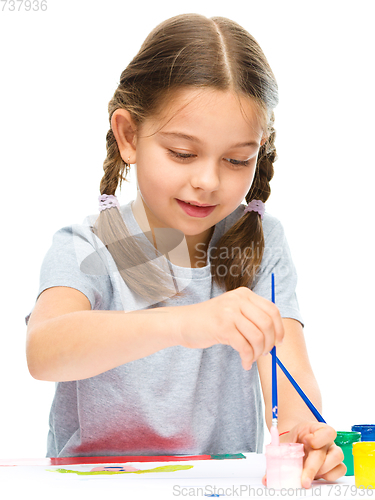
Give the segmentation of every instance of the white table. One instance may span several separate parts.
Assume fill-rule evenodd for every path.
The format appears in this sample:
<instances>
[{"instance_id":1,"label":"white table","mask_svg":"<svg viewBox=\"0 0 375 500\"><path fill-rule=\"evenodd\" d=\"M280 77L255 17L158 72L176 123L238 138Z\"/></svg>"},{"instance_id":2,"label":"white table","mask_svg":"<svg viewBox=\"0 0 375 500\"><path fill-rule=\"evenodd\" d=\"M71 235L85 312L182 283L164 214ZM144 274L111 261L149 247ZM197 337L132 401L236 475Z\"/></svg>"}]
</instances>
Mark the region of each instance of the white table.
<instances>
[{"instance_id":1,"label":"white table","mask_svg":"<svg viewBox=\"0 0 375 500\"><path fill-rule=\"evenodd\" d=\"M222 498L268 498L272 497L295 498L315 497L320 498L375 498L375 490L365 491L356 489L353 475L344 477L333 483L314 481L311 489L291 490L278 492L264 487L261 481L265 471L265 456L261 454L247 453L244 459L209 460L194 460L138 462L122 457L111 457L110 463L101 457L87 459L59 459L61 463L54 463L52 459L0 459L0 492L10 491L13 495L1 497L9 499L33 498L53 500L57 498L90 500L97 499L126 499L136 500L145 498L154 499L199 498L205 499L214 494ZM113 467L121 465L133 467L141 471L169 465L193 466L188 470L180 470L169 472L136 473L132 472L108 475L79 475L73 472L86 472L102 465ZM72 472L54 472L59 469Z\"/></svg>"}]
</instances>

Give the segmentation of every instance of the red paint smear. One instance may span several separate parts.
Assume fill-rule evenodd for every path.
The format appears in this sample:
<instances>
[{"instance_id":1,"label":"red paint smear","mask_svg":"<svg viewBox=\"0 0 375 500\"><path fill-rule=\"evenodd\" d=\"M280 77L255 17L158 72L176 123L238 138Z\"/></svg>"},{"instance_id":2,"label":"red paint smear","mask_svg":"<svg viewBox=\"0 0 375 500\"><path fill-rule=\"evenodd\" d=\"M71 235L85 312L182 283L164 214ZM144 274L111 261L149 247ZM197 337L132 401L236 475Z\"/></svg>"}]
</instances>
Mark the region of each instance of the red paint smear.
<instances>
[{"instance_id":1,"label":"red paint smear","mask_svg":"<svg viewBox=\"0 0 375 500\"><path fill-rule=\"evenodd\" d=\"M171 437L164 437L148 427L142 427L138 425L131 433L125 434L120 431L106 433L103 429L103 435L99 438L95 440L89 440L85 439L84 443L74 449L74 452L79 456L71 457L67 457L36 459L31 458L21 459L0 459L0 466L25 465L64 465L85 464L108 463L139 462L163 462L197 460L207 460L211 459L211 455L185 456L156 454L165 450L178 453L182 450L191 448L193 443L193 439L190 435L182 434ZM125 450L140 450L144 451L144 455L123 455ZM102 449L104 454L109 452L118 453L118 455L105 456L96 456Z\"/></svg>"},{"instance_id":2,"label":"red paint smear","mask_svg":"<svg viewBox=\"0 0 375 500\"><path fill-rule=\"evenodd\" d=\"M71 457L49 458L20 458L0 459L0 467L15 466L44 465L42 466L61 465L89 464L104 463L115 463L138 462L158 462L204 460L210 460L212 455L182 456L175 455L169 456L144 456L112 456L106 457L102 456L96 457Z\"/></svg>"},{"instance_id":3,"label":"red paint smear","mask_svg":"<svg viewBox=\"0 0 375 500\"><path fill-rule=\"evenodd\" d=\"M181 450L187 450L192 449L194 443L191 435L181 433L173 436L164 437L150 428L145 426L139 426L126 433L120 430L116 430L104 431L94 438L85 433L82 444L74 447L74 454L80 456L95 456L99 454L113 454L122 455L128 451L134 453L138 453L143 456L152 455L159 455L181 454Z\"/></svg>"}]
</instances>

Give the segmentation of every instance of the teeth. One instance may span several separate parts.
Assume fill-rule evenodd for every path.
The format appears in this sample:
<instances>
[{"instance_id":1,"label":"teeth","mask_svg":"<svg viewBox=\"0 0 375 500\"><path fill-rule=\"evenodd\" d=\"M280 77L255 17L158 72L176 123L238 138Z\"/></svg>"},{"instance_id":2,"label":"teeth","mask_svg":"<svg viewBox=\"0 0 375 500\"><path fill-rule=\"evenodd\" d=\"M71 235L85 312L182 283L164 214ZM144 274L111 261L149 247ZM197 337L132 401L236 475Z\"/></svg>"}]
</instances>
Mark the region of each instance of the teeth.
<instances>
[{"instance_id":1,"label":"teeth","mask_svg":"<svg viewBox=\"0 0 375 500\"><path fill-rule=\"evenodd\" d=\"M188 202L183 202L192 206L194 206L199 208L203 208L203 207L196 205L193 204Z\"/></svg>"}]
</instances>

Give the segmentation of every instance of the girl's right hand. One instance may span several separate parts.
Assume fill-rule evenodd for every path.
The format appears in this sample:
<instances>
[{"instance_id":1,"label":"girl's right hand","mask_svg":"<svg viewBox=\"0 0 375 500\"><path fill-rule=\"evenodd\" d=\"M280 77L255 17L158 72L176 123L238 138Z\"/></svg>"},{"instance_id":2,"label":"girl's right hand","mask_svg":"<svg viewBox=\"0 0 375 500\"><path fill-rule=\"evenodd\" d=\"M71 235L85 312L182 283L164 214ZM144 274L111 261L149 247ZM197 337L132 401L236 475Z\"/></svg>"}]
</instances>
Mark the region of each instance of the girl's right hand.
<instances>
[{"instance_id":1,"label":"girl's right hand","mask_svg":"<svg viewBox=\"0 0 375 500\"><path fill-rule=\"evenodd\" d=\"M180 340L179 345L190 348L206 348L216 344L222 344L229 345L239 352L242 360L242 365L245 370L249 370L254 362L262 355L268 353L276 345L282 342L284 335L284 328L278 308L270 301L256 294L246 287L240 287L207 301L179 308Z\"/></svg>"}]
</instances>

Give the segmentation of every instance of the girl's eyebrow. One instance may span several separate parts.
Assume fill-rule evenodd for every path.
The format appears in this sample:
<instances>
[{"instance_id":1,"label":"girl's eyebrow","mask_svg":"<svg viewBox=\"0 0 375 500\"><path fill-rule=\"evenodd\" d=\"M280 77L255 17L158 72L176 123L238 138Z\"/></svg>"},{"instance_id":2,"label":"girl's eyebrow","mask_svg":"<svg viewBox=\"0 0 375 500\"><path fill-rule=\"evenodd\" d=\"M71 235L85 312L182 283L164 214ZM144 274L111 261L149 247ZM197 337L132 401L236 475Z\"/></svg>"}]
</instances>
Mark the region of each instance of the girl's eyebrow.
<instances>
[{"instance_id":1,"label":"girl's eyebrow","mask_svg":"<svg viewBox=\"0 0 375 500\"><path fill-rule=\"evenodd\" d=\"M186 133L176 132L159 132L157 133L163 136L180 138L192 141L197 143L202 144L202 141L197 137L185 134ZM255 141L251 141L249 142L244 142L233 145L232 148L241 147L252 146L259 147L259 144Z\"/></svg>"}]
</instances>

